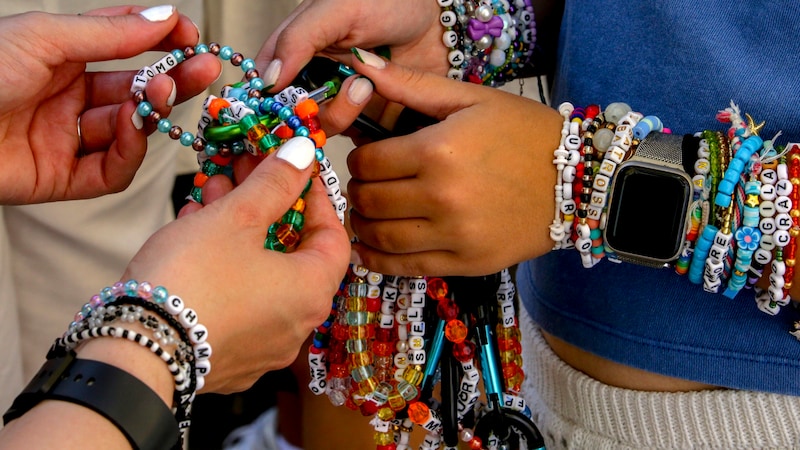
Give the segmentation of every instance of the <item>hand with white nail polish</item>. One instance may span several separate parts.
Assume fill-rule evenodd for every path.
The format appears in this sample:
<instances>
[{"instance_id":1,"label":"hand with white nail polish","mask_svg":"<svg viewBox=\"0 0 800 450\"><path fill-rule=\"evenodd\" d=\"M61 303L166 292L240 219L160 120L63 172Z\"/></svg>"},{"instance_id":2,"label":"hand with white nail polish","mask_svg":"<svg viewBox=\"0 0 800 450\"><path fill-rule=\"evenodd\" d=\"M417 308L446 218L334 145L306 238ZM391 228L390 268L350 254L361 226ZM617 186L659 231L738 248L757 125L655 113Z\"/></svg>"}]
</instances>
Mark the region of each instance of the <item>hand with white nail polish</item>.
<instances>
[{"instance_id":1,"label":"hand with white nail polish","mask_svg":"<svg viewBox=\"0 0 800 450\"><path fill-rule=\"evenodd\" d=\"M0 77L4 88L0 99L0 149L5 174L0 180L0 204L22 204L94 197L123 190L129 185L146 152L148 135L154 131L154 125L144 125L136 113L130 90L132 76L141 67L131 67L129 71L103 72L87 72L87 62L125 59L150 50L165 51L195 45L199 38L198 30L189 18L182 15L171 4L147 9L130 6L108 7L73 16L34 12L0 18ZM201 92L214 81L222 66L213 56L200 55L166 75L157 75L147 86L147 97L162 116L168 116L172 106Z\"/></svg>"}]
</instances>

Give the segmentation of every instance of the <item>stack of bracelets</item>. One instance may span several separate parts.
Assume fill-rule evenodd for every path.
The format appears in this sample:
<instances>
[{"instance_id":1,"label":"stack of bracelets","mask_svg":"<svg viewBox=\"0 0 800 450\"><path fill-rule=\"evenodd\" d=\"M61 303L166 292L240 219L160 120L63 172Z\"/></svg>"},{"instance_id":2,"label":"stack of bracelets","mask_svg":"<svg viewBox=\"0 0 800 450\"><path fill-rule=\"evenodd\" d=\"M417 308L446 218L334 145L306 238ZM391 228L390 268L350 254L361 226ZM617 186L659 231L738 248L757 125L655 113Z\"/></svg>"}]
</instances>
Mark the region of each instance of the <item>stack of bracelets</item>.
<instances>
[{"instance_id":1,"label":"stack of bracelets","mask_svg":"<svg viewBox=\"0 0 800 450\"><path fill-rule=\"evenodd\" d=\"M454 79L492 86L498 86L516 78L520 70L531 61L536 41L536 31L533 8L531 0L436 0L441 8L440 23L445 29L442 39L445 46L449 49L448 60L451 67L446 76Z\"/></svg>"},{"instance_id":2,"label":"stack of bracelets","mask_svg":"<svg viewBox=\"0 0 800 450\"><path fill-rule=\"evenodd\" d=\"M789 291L794 274L795 256L800 225L800 144L774 147L772 140L764 140L757 135L764 123L756 125L749 115L742 116L738 107L733 103L716 115L718 121L729 124L727 131L705 130L695 134L699 141L692 179L693 197L685 227L686 233L679 259L674 262L674 270L711 293L720 293L732 299L741 289L755 288L758 309L773 315L790 301ZM556 209L550 235L556 249L577 248L585 267L591 267L606 256L617 261L614 254L605 247L601 232L606 222L607 187L614 176L617 165L633 155L637 146L651 131L669 132L657 117L641 115L622 102L610 104L603 111L597 104L581 108L565 102L558 108L564 119L559 147L554 152L557 180L555 188ZM762 290L754 285L768 265L771 269L768 289Z\"/></svg>"}]
</instances>

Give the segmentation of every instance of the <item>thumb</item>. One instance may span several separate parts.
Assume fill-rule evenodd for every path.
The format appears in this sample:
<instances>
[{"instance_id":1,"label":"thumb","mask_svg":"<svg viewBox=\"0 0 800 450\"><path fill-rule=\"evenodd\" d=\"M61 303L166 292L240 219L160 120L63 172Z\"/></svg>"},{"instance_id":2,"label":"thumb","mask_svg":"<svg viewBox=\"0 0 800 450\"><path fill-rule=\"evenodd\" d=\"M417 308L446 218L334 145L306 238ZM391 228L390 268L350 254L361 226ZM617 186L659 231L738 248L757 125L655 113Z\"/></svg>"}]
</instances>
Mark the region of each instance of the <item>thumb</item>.
<instances>
[{"instance_id":1,"label":"thumb","mask_svg":"<svg viewBox=\"0 0 800 450\"><path fill-rule=\"evenodd\" d=\"M376 93L391 102L395 102L440 121L454 113L475 104L483 98L484 87L447 78L428 72L421 71L385 60L377 55L358 48L353 48L353 67L358 73L367 77L373 82Z\"/></svg>"},{"instance_id":2,"label":"thumb","mask_svg":"<svg viewBox=\"0 0 800 450\"><path fill-rule=\"evenodd\" d=\"M62 51L67 60L89 62L128 58L155 48L178 24L180 15L172 4L148 8L128 6L112 7L93 10L81 15L44 15L33 20L33 29L42 29L40 35L52 37L54 45Z\"/></svg>"},{"instance_id":3,"label":"thumb","mask_svg":"<svg viewBox=\"0 0 800 450\"><path fill-rule=\"evenodd\" d=\"M287 141L273 154L261 161L258 165L237 188L221 200L230 199L226 203L236 212L236 216L253 221L253 225L260 228L266 223L272 223L281 217L296 201L308 184L311 176L311 167L316 158L316 149L313 139L297 135Z\"/></svg>"}]
</instances>

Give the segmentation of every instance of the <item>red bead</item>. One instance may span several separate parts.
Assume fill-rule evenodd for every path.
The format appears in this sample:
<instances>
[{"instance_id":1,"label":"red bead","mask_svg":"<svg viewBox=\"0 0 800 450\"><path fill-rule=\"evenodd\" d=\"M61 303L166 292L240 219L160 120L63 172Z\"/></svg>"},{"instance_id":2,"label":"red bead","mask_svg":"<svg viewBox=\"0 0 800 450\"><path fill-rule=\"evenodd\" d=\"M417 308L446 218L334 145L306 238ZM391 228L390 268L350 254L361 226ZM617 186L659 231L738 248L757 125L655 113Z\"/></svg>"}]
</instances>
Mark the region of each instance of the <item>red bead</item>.
<instances>
[{"instance_id":1,"label":"red bead","mask_svg":"<svg viewBox=\"0 0 800 450\"><path fill-rule=\"evenodd\" d=\"M378 410L378 406L374 401L368 400L361 404L359 408L362 415L367 416L372 416L376 414Z\"/></svg>"},{"instance_id":2,"label":"red bead","mask_svg":"<svg viewBox=\"0 0 800 450\"><path fill-rule=\"evenodd\" d=\"M230 156L225 156L218 154L211 157L210 156L210 160L214 163L221 166L226 166L231 163L232 157Z\"/></svg>"},{"instance_id":3,"label":"red bead","mask_svg":"<svg viewBox=\"0 0 800 450\"><path fill-rule=\"evenodd\" d=\"M380 309L382 301L380 298L367 298L366 301L367 305L366 306L366 310L369 312L376 312L380 311Z\"/></svg>"},{"instance_id":4,"label":"red bead","mask_svg":"<svg viewBox=\"0 0 800 450\"><path fill-rule=\"evenodd\" d=\"M599 105L593 104L594 105L590 105L585 108L585 117L589 119L593 119L600 113L600 109Z\"/></svg>"},{"instance_id":5,"label":"red bead","mask_svg":"<svg viewBox=\"0 0 800 450\"><path fill-rule=\"evenodd\" d=\"M449 321L457 318L459 313L459 309L456 303L451 299L447 298L440 301L437 306L437 312L440 318L446 321Z\"/></svg>"},{"instance_id":6,"label":"red bead","mask_svg":"<svg viewBox=\"0 0 800 450\"><path fill-rule=\"evenodd\" d=\"M447 283L441 278L430 278L427 282L427 295L436 301L440 301L446 298L449 289Z\"/></svg>"},{"instance_id":7,"label":"red bead","mask_svg":"<svg viewBox=\"0 0 800 450\"><path fill-rule=\"evenodd\" d=\"M475 355L475 345L471 341L465 340L464 342L453 344L453 354L455 358L461 362L467 362L473 360Z\"/></svg>"}]
</instances>

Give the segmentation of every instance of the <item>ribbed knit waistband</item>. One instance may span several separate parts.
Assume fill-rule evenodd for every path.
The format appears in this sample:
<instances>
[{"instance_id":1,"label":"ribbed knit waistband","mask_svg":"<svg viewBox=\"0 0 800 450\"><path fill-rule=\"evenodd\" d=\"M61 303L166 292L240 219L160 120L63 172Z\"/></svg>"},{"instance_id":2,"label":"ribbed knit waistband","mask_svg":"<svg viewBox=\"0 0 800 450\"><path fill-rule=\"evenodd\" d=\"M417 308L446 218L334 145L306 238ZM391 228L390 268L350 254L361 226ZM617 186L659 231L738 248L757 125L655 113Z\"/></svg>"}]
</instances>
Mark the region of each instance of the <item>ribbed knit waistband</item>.
<instances>
[{"instance_id":1,"label":"ribbed knit waistband","mask_svg":"<svg viewBox=\"0 0 800 450\"><path fill-rule=\"evenodd\" d=\"M534 420L547 439L547 449L643 449L647 448L678 449L698 448L707 449L800 449L800 397L735 390L715 390L674 393L646 392L613 387L602 383L570 367L554 354L524 309L520 307L520 323L523 335L523 356L527 378L522 391L534 414Z\"/></svg>"}]
</instances>

